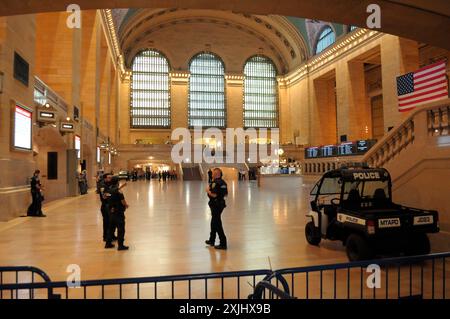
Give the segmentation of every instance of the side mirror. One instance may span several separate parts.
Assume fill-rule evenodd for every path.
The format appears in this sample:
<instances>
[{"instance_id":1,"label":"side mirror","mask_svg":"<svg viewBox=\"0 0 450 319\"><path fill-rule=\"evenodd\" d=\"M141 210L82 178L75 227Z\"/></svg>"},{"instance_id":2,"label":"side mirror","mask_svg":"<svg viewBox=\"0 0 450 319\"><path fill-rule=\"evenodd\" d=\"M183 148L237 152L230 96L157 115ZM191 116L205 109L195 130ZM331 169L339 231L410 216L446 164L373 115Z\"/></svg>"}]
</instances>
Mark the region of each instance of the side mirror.
<instances>
[{"instance_id":1,"label":"side mirror","mask_svg":"<svg viewBox=\"0 0 450 319\"><path fill-rule=\"evenodd\" d=\"M317 203L315 201L311 201L310 203L312 211L313 210L314 211L318 211Z\"/></svg>"}]
</instances>

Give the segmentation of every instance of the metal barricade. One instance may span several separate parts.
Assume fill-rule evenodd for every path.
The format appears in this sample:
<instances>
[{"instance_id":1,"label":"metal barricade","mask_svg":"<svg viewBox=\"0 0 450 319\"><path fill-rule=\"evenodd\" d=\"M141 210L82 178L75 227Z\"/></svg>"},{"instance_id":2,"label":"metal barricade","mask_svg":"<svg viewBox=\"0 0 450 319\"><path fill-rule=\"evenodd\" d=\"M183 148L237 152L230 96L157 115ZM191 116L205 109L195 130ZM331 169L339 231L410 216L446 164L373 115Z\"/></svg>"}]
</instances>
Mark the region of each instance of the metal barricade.
<instances>
[{"instance_id":1,"label":"metal barricade","mask_svg":"<svg viewBox=\"0 0 450 319\"><path fill-rule=\"evenodd\" d=\"M412 298L443 299L450 295L447 272L450 253L439 253L424 256L404 257L366 261L283 269L274 271L264 270L211 273L184 275L94 280L81 281L73 288L66 282L52 282L44 272L34 267L0 267L0 298L27 298L100 299L156 299L160 298L169 299L239 299L243 298L260 299L283 299L287 298L310 299L390 299ZM18 275L22 272L28 272L32 276L25 279ZM8 272L13 274L14 280L3 280ZM42 279L39 283L34 279L36 274Z\"/></svg>"},{"instance_id":2,"label":"metal barricade","mask_svg":"<svg viewBox=\"0 0 450 319\"><path fill-rule=\"evenodd\" d=\"M290 296L301 299L401 299L405 298L446 299L449 295L450 289L447 283L449 277L447 264L449 261L450 253L438 253L424 256L401 257L366 261L283 269L275 271L269 279L273 279L281 276L289 283Z\"/></svg>"},{"instance_id":3,"label":"metal barricade","mask_svg":"<svg viewBox=\"0 0 450 319\"><path fill-rule=\"evenodd\" d=\"M66 282L15 283L0 285L0 291L18 291L27 289L33 292L48 288L49 295L41 297L46 298L79 299L156 299L160 298L169 299L193 299L197 298L206 299L237 299L246 298L253 293L258 282L267 279L273 272L269 270L256 270L252 271L227 272L166 276L93 280L81 281L72 287Z\"/></svg>"},{"instance_id":4,"label":"metal barricade","mask_svg":"<svg viewBox=\"0 0 450 319\"><path fill-rule=\"evenodd\" d=\"M46 285L51 284L51 279L45 272L38 268L27 266L12 266L10 267L0 267L0 288L0 299L17 299L22 298L31 299L35 299L34 289L30 288L26 286L38 283ZM46 287L46 298L54 298L52 287ZM10 285L20 285L24 287L20 289L2 289Z\"/></svg>"}]
</instances>

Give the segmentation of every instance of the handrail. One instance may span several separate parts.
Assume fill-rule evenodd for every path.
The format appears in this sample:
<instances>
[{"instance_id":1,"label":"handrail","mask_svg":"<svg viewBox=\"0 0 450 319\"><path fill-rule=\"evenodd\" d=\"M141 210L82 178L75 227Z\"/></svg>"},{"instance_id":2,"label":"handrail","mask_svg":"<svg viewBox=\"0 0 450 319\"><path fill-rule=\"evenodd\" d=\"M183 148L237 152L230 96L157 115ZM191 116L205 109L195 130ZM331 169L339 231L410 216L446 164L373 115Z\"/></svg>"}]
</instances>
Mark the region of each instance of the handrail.
<instances>
[{"instance_id":1,"label":"handrail","mask_svg":"<svg viewBox=\"0 0 450 319\"><path fill-rule=\"evenodd\" d=\"M396 135L400 133L400 131L412 121L414 117L415 117L420 113L427 112L436 108L450 105L450 98L438 101L431 103L426 106L418 108L405 118L401 124L390 131L370 149L364 156L363 160L364 162L373 155L377 152L385 145L387 141L393 140Z\"/></svg>"}]
</instances>

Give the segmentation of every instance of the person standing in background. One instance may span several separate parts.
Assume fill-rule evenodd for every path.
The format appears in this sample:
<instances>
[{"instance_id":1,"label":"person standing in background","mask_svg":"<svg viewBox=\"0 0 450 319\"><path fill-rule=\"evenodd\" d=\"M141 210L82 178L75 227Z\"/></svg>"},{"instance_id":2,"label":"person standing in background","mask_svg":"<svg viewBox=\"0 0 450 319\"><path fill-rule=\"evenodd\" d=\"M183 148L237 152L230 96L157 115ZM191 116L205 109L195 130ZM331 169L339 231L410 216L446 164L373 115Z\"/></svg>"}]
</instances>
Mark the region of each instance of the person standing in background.
<instances>
[{"instance_id":1,"label":"person standing in background","mask_svg":"<svg viewBox=\"0 0 450 319\"><path fill-rule=\"evenodd\" d=\"M35 170L35 171L31 180L30 184L31 188L32 202L28 209L27 214L27 216L36 217L45 217L47 216L43 214L42 209L42 200L43 202L42 187L39 176L40 174L40 170Z\"/></svg>"}]
</instances>

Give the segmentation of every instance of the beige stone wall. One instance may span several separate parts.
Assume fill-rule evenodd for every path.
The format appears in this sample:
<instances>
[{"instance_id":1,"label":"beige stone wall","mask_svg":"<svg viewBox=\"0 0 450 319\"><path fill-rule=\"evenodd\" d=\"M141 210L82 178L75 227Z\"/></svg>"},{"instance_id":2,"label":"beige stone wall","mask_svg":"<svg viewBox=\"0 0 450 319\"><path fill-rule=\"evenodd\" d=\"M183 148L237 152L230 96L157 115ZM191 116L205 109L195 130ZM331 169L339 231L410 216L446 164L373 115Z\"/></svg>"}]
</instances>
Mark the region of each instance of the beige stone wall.
<instances>
[{"instance_id":1,"label":"beige stone wall","mask_svg":"<svg viewBox=\"0 0 450 319\"><path fill-rule=\"evenodd\" d=\"M19 151L12 149L11 144L12 117L14 113L13 107L16 102L33 109L33 82L32 77L35 66L35 58L34 54L36 21L33 15L24 16L6 17L0 18L0 69L3 73L3 89L0 95L0 116L1 120L0 131L0 170L2 174L0 181L0 202L3 208L0 212L0 221L25 214L31 199L27 185L30 177L35 169L35 159L32 151ZM30 80L27 87L13 77L13 66L14 52L18 53L29 63L30 71Z\"/></svg>"}]
</instances>

